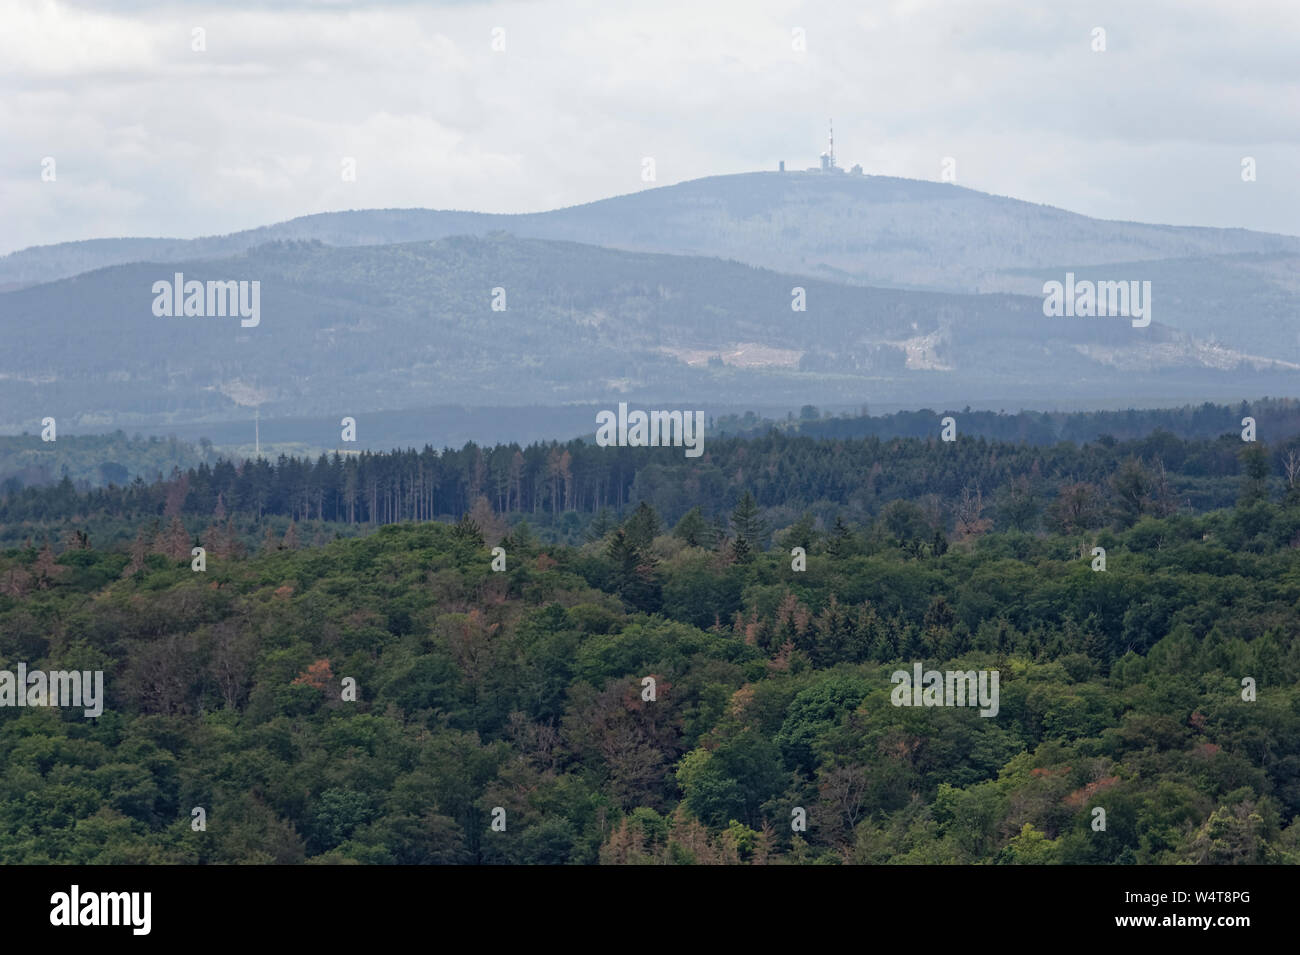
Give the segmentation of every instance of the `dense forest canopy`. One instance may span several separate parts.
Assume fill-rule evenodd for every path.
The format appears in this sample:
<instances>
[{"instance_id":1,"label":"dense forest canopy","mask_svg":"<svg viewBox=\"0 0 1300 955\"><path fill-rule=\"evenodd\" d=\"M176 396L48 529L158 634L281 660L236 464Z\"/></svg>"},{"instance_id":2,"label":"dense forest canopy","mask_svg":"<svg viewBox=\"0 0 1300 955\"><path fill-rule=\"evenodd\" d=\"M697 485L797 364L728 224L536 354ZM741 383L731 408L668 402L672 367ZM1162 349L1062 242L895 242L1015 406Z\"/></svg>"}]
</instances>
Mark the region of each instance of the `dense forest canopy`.
<instances>
[{"instance_id":1,"label":"dense forest canopy","mask_svg":"<svg viewBox=\"0 0 1300 955\"><path fill-rule=\"evenodd\" d=\"M839 439L776 433L711 440L701 461L577 443L199 465L162 481L79 492L73 484L7 489L0 504L0 668L103 671L107 701L97 720L70 709L0 706L0 862L696 863L1300 863L1300 640L1300 467L1288 448L1228 437L1181 439L1171 434L1036 446L978 439ZM913 669L999 672L999 710L894 705L892 674Z\"/></svg>"},{"instance_id":2,"label":"dense forest canopy","mask_svg":"<svg viewBox=\"0 0 1300 955\"><path fill-rule=\"evenodd\" d=\"M996 526L1020 531L1094 529L1117 517L1124 527L1142 516L1230 507L1237 499L1245 454L1263 470L1262 487L1276 496L1300 477L1300 411L1289 402L1260 403L1257 442L1242 442L1239 411L1217 406L1161 412L1033 418L955 412L956 440L941 441L941 416L933 412L821 419L814 408L784 426L736 417L704 441L704 455L690 459L674 448L598 447L589 440L435 449L351 453L233 461L213 453L210 445L192 451L201 461L164 479L94 486L66 475L57 483L25 485L14 475L0 485L0 544L46 533L68 520L88 522L120 543L126 523L178 516L193 531L232 515L357 525L458 518L479 505L513 521L524 515L548 539L578 543L583 529L603 509L620 515L644 500L671 523L698 506L712 519L726 514L747 490L784 525L808 510L822 521L876 519L892 501L909 501L927 510L931 524L950 531L971 507ZM1131 429L1135 421L1179 422L1198 437L1183 439L1163 428L1121 441L1104 432L1082 443L1061 439L1048 442L970 436L966 421L997 431L1085 433L1114 417ZM168 443L150 441L120 449L154 456ZM92 467L93 448L78 457L84 470ZM191 453L190 445L172 443L182 459ZM886 427L907 437L874 434Z\"/></svg>"}]
</instances>

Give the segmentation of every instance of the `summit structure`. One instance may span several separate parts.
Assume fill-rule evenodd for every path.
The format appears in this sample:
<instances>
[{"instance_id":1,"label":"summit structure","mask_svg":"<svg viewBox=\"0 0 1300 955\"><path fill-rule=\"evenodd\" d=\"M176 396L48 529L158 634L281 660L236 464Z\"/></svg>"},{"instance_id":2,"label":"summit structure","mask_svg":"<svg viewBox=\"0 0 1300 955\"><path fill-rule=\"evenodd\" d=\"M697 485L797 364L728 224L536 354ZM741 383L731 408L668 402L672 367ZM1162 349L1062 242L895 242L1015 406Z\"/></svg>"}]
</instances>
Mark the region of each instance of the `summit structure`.
<instances>
[{"instance_id":1,"label":"summit structure","mask_svg":"<svg viewBox=\"0 0 1300 955\"><path fill-rule=\"evenodd\" d=\"M833 120L829 120L828 142L827 149L819 155L819 166L806 168L807 172L827 174L845 174L845 170L837 165L835 154L834 141ZM855 164L847 173L853 175L864 175L864 170L860 164ZM781 161L778 168L780 172L785 172L785 162Z\"/></svg>"},{"instance_id":2,"label":"summit structure","mask_svg":"<svg viewBox=\"0 0 1300 955\"><path fill-rule=\"evenodd\" d=\"M835 163L834 148L833 120L828 120L829 127L828 146L827 150L820 155L820 172L840 172Z\"/></svg>"}]
</instances>

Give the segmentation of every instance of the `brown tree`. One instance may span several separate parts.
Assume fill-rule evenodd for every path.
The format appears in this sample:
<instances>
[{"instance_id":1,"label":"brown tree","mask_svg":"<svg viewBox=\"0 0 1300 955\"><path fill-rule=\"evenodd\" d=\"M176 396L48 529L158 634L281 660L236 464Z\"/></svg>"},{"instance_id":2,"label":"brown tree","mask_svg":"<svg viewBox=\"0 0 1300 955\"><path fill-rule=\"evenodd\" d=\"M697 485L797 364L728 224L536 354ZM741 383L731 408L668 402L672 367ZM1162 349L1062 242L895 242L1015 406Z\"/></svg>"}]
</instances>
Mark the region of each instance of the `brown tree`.
<instances>
[{"instance_id":1,"label":"brown tree","mask_svg":"<svg viewBox=\"0 0 1300 955\"><path fill-rule=\"evenodd\" d=\"M133 576L145 567L145 558L150 552L145 530L141 529L137 532L137 537L129 549L130 559L122 574L123 579Z\"/></svg>"},{"instance_id":2,"label":"brown tree","mask_svg":"<svg viewBox=\"0 0 1300 955\"><path fill-rule=\"evenodd\" d=\"M489 500L484 496L479 496L474 502L469 514L469 518L478 528L481 536L486 546L491 547L497 544L505 537L507 529L505 523L495 512Z\"/></svg>"},{"instance_id":3,"label":"brown tree","mask_svg":"<svg viewBox=\"0 0 1300 955\"><path fill-rule=\"evenodd\" d=\"M1069 535L1098 526L1101 514L1101 502L1097 487L1088 483L1079 482L1064 485L1060 489L1056 499L1049 509L1049 519L1060 533Z\"/></svg>"},{"instance_id":4,"label":"brown tree","mask_svg":"<svg viewBox=\"0 0 1300 955\"><path fill-rule=\"evenodd\" d=\"M47 538L32 567L32 575L35 581L37 589L48 589L65 569L57 563L51 546Z\"/></svg>"},{"instance_id":5,"label":"brown tree","mask_svg":"<svg viewBox=\"0 0 1300 955\"><path fill-rule=\"evenodd\" d=\"M0 594L11 597L20 599L30 592L33 583L31 574L19 564L14 562L0 576Z\"/></svg>"},{"instance_id":6,"label":"brown tree","mask_svg":"<svg viewBox=\"0 0 1300 955\"><path fill-rule=\"evenodd\" d=\"M191 540L179 516L173 516L165 532L160 532L154 543L154 552L159 553L173 561L184 561L190 558L192 545Z\"/></svg>"},{"instance_id":7,"label":"brown tree","mask_svg":"<svg viewBox=\"0 0 1300 955\"><path fill-rule=\"evenodd\" d=\"M243 631L235 620L225 620L214 625L209 633L211 654L208 672L220 692L227 709L235 709L244 700L256 654L256 640L251 632Z\"/></svg>"},{"instance_id":8,"label":"brown tree","mask_svg":"<svg viewBox=\"0 0 1300 955\"><path fill-rule=\"evenodd\" d=\"M973 489L968 485L963 488L955 509L955 529L959 538L964 539L979 536L992 528L992 521L981 516L984 506L981 488L977 484Z\"/></svg>"},{"instance_id":9,"label":"brown tree","mask_svg":"<svg viewBox=\"0 0 1300 955\"><path fill-rule=\"evenodd\" d=\"M323 691L334 679L329 658L323 658L309 665L305 671L292 681L292 685L308 685Z\"/></svg>"}]
</instances>

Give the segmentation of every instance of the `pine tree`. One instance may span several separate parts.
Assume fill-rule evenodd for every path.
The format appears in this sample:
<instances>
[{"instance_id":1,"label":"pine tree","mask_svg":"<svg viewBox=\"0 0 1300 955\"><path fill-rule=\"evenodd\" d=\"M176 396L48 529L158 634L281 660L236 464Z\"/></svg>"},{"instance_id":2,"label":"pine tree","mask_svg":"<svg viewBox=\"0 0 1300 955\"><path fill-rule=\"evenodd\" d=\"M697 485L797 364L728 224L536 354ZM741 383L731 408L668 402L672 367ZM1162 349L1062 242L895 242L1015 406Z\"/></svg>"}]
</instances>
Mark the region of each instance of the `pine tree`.
<instances>
[{"instance_id":1,"label":"pine tree","mask_svg":"<svg viewBox=\"0 0 1300 955\"><path fill-rule=\"evenodd\" d=\"M647 549L661 530L661 522L655 510L647 502L641 501L633 513L626 521L624 527L629 540L633 546L641 550Z\"/></svg>"},{"instance_id":2,"label":"pine tree","mask_svg":"<svg viewBox=\"0 0 1300 955\"><path fill-rule=\"evenodd\" d=\"M190 557L191 540L179 516L173 516L163 537L163 552L165 556L174 561L186 560Z\"/></svg>"},{"instance_id":3,"label":"pine tree","mask_svg":"<svg viewBox=\"0 0 1300 955\"><path fill-rule=\"evenodd\" d=\"M681 519L673 530L673 536L681 540L689 546L709 548L715 544L716 528L704 517L700 507L696 506L687 512Z\"/></svg>"},{"instance_id":4,"label":"pine tree","mask_svg":"<svg viewBox=\"0 0 1300 955\"><path fill-rule=\"evenodd\" d=\"M131 577L144 569L145 565L145 559L149 552L149 545L147 541L145 530L142 528L137 534L136 538L129 550L130 559L122 574L123 578Z\"/></svg>"},{"instance_id":5,"label":"pine tree","mask_svg":"<svg viewBox=\"0 0 1300 955\"><path fill-rule=\"evenodd\" d=\"M817 537L815 525L815 520L812 515L805 512L800 518L787 529L782 536L782 546L784 550L788 551L794 547L801 547L810 552Z\"/></svg>"},{"instance_id":6,"label":"pine tree","mask_svg":"<svg viewBox=\"0 0 1300 955\"><path fill-rule=\"evenodd\" d=\"M510 553L521 557L530 556L538 546L538 540L532 531L528 522L525 520L516 525L512 533L502 541L502 546Z\"/></svg>"},{"instance_id":7,"label":"pine tree","mask_svg":"<svg viewBox=\"0 0 1300 955\"><path fill-rule=\"evenodd\" d=\"M476 547L481 547L485 546L482 534L477 524L471 518L467 512L453 525L451 532L453 539L462 542L471 544Z\"/></svg>"},{"instance_id":8,"label":"pine tree","mask_svg":"<svg viewBox=\"0 0 1300 955\"><path fill-rule=\"evenodd\" d=\"M273 527L268 524L266 528L259 553L265 554L280 550L282 545L275 535Z\"/></svg>"},{"instance_id":9,"label":"pine tree","mask_svg":"<svg viewBox=\"0 0 1300 955\"><path fill-rule=\"evenodd\" d=\"M642 552L632 541L626 531L620 528L614 532L606 548L606 555L612 564L611 589L617 593L634 609L650 613L659 608L661 589L659 583L654 578L654 570L657 562L653 556Z\"/></svg>"},{"instance_id":10,"label":"pine tree","mask_svg":"<svg viewBox=\"0 0 1300 955\"><path fill-rule=\"evenodd\" d=\"M21 599L30 591L32 584L32 576L19 563L13 563L0 577L0 594L10 597Z\"/></svg>"},{"instance_id":11,"label":"pine tree","mask_svg":"<svg viewBox=\"0 0 1300 955\"><path fill-rule=\"evenodd\" d=\"M856 550L852 532L844 521L842 517L837 516L836 522L831 532L830 537L826 545L826 550L829 555L837 559L851 556Z\"/></svg>"},{"instance_id":12,"label":"pine tree","mask_svg":"<svg viewBox=\"0 0 1300 955\"><path fill-rule=\"evenodd\" d=\"M733 510L731 516L731 522L736 538L733 544L733 556L738 563L743 563L753 559L753 555L763 549L764 539L767 532L766 523L762 518L756 502L751 493L747 490Z\"/></svg>"},{"instance_id":13,"label":"pine tree","mask_svg":"<svg viewBox=\"0 0 1300 955\"><path fill-rule=\"evenodd\" d=\"M506 536L507 528L505 523L495 512L489 500L484 496L479 496L475 501L469 514L470 519L479 529L485 545L490 546L495 546Z\"/></svg>"},{"instance_id":14,"label":"pine tree","mask_svg":"<svg viewBox=\"0 0 1300 955\"><path fill-rule=\"evenodd\" d=\"M1242 465L1242 484L1238 502L1240 507L1248 507L1268 500L1268 480L1270 467L1268 454L1262 444L1252 442L1245 445L1239 455Z\"/></svg>"},{"instance_id":15,"label":"pine tree","mask_svg":"<svg viewBox=\"0 0 1300 955\"><path fill-rule=\"evenodd\" d=\"M37 589L47 589L65 568L57 565L50 542L46 539L32 567L32 574L35 580Z\"/></svg>"},{"instance_id":16,"label":"pine tree","mask_svg":"<svg viewBox=\"0 0 1300 955\"><path fill-rule=\"evenodd\" d=\"M65 538L64 543L65 549L74 550L87 550L91 549L90 541L86 532L79 529L69 531Z\"/></svg>"},{"instance_id":17,"label":"pine tree","mask_svg":"<svg viewBox=\"0 0 1300 955\"><path fill-rule=\"evenodd\" d=\"M602 541L616 526L609 509L602 506L584 535L587 541Z\"/></svg>"}]
</instances>

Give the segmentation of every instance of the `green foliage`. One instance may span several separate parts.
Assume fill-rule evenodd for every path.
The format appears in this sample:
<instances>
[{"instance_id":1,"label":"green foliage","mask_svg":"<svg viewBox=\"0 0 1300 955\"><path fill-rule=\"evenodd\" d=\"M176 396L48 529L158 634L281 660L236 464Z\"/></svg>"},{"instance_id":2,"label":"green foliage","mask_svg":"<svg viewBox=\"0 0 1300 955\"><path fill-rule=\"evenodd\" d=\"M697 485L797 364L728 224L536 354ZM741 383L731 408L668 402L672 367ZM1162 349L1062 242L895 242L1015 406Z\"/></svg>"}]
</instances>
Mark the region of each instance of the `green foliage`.
<instances>
[{"instance_id":1,"label":"green foliage","mask_svg":"<svg viewBox=\"0 0 1300 955\"><path fill-rule=\"evenodd\" d=\"M210 539L211 514L168 535L177 479L130 492L161 505L159 512L111 536L51 517L46 534L12 522L3 533L34 539L0 551L0 669L103 669L107 701L98 720L67 709L0 707L0 864L420 864L759 863L1240 864L1300 861L1300 641L1293 622L1300 597L1300 511L1267 495L1217 510L1162 513L1154 459L1098 443L1088 481L1107 502L1098 530L1080 509L1057 509L1068 534L997 525L980 535L949 534L942 503L921 494L864 516L826 501L805 509L744 492L731 498L732 554L711 545L704 508L688 508L669 535L649 502L582 542L546 541L515 514L506 573L495 573L470 518L363 525L299 522L300 546L284 546L289 515L256 514L257 499L232 496L226 526L244 549ZM1000 712L892 706L893 671L998 670ZM194 532L210 545L205 574L192 571L187 551ZM792 572L786 544L810 548L807 571ZM506 808L510 839L489 830L493 808ZM791 808L807 810L808 831L790 832ZM191 808L206 808L208 831L190 829ZM1107 571L1092 571L1091 547L1106 547ZM343 699L343 678L357 681L357 701ZM111 498L72 492L77 507ZM769 521L782 548L762 549ZM1096 808L1106 810L1106 831L1091 828ZM1243 678L1255 681L1255 701L1243 699Z\"/></svg>"}]
</instances>

